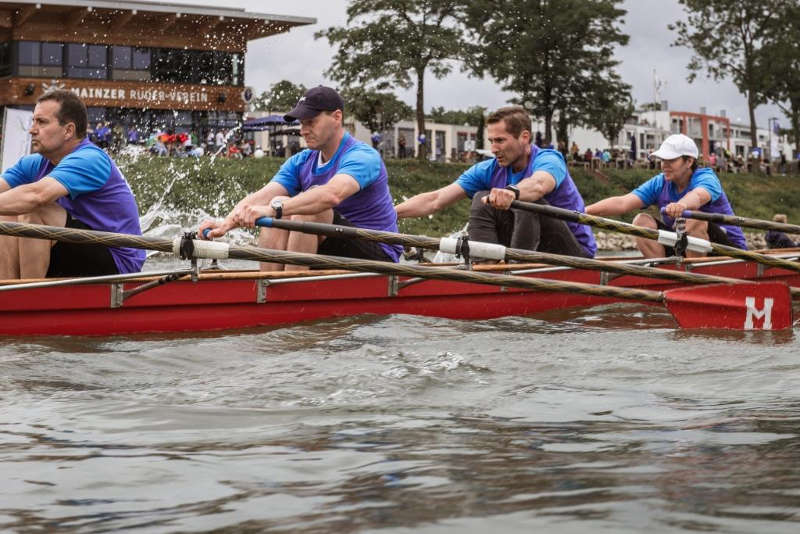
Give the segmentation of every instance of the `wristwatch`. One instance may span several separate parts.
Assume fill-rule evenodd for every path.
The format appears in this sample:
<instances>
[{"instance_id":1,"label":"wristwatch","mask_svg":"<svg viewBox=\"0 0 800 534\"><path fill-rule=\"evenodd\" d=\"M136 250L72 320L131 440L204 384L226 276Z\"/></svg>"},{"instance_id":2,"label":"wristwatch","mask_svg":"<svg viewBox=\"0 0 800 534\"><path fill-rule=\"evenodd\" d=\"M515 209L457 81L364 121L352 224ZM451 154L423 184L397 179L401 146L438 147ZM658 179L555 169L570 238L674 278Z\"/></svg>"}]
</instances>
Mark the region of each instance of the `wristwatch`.
<instances>
[{"instance_id":1,"label":"wristwatch","mask_svg":"<svg viewBox=\"0 0 800 534\"><path fill-rule=\"evenodd\" d=\"M281 219L283 210L283 200L279 198L273 198L270 203L270 206L273 210L275 214L274 217L276 219Z\"/></svg>"},{"instance_id":2,"label":"wristwatch","mask_svg":"<svg viewBox=\"0 0 800 534\"><path fill-rule=\"evenodd\" d=\"M517 187L513 185L508 185L504 188L506 189L513 192L515 196L515 200L519 200L520 196L520 189Z\"/></svg>"}]
</instances>

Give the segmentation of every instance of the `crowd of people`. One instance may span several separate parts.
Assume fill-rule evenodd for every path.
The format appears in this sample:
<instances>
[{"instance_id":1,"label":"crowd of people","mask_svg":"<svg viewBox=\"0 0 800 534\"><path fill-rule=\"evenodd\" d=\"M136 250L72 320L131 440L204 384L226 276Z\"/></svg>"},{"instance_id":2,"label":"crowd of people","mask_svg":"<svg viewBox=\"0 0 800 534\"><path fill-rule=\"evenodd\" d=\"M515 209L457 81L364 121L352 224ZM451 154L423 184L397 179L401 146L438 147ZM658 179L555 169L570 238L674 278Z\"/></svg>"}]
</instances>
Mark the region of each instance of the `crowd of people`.
<instances>
[{"instance_id":1,"label":"crowd of people","mask_svg":"<svg viewBox=\"0 0 800 534\"><path fill-rule=\"evenodd\" d=\"M308 148L291 155L264 187L244 197L224 219L202 221L197 235L211 240L237 227L253 228L258 217L329 223L396 233L399 218L428 216L464 199L470 199L468 230L470 240L591 259L598 249L590 227L540 215L513 205L517 200L597 215L618 215L637 210L634 225L663 230L669 230L686 209L733 216L733 211L714 169L701 164L696 143L684 134L670 135L652 155L662 171L627 194L607 198L586 206L561 151L539 146L533 139L531 118L522 106L506 106L491 113L486 120L492 158L474 164L444 187L419 194L394 206L385 164L376 149L352 137L343 126L344 102L336 90L321 86L310 89L284 119L298 122ZM115 126L100 125L89 131L85 105L73 92L58 90L41 95L34 110L31 132L33 154L24 157L0 176L0 219L140 235L138 206L127 182L102 144L114 139ZM74 244L5 236L0 238L0 278L104 275L139 271L144 261L144 251L129 248ZM394 262L400 260L401 246L340 237L327 237L270 227L260 229L258 244L265 248ZM687 235L743 249L747 246L739 226L687 219ZM197 141L189 134L155 133L153 145L184 152L191 151ZM637 245L645 258L675 255L675 250L659 242L639 238ZM228 141L223 131L206 135L206 144L225 148ZM300 270L308 267L263 263L262 270ZM663 216L653 216L640 211L650 205L660 209ZM140 144L142 139L128 131L126 139ZM685 254L694 256L706 254L695 250Z\"/></svg>"},{"instance_id":2,"label":"crowd of people","mask_svg":"<svg viewBox=\"0 0 800 534\"><path fill-rule=\"evenodd\" d=\"M157 130L143 135L136 126L125 127L119 123L115 124L99 121L94 128L87 126L87 135L90 141L99 147L113 153L117 153L126 146L140 147L157 156L175 157L182 158L216 154L221 157L237 158L258 157L263 155L261 148L255 145L254 141L243 136L232 136L233 130L219 129L210 129L199 134L193 131L179 132L172 130Z\"/></svg>"}]
</instances>

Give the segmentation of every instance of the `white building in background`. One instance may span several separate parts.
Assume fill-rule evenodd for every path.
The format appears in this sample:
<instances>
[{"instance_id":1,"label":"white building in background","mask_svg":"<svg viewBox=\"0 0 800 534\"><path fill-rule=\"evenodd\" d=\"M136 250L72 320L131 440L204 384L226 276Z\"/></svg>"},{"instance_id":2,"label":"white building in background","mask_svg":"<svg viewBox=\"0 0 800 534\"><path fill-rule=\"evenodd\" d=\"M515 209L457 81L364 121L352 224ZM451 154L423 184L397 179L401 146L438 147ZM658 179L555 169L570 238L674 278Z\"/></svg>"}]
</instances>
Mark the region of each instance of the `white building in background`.
<instances>
[{"instance_id":1,"label":"white building in background","mask_svg":"<svg viewBox=\"0 0 800 534\"><path fill-rule=\"evenodd\" d=\"M610 143L598 130L582 127L569 127L569 144L577 143L581 155L589 148L594 152L608 148L629 152L635 139L636 159L646 159L670 134L683 133L694 139L702 156L707 159L712 150L720 155L723 150L746 159L750 150L749 124L730 122L724 109L716 115L708 114L702 106L698 112L676 111L667 110L667 102L662 102L662 111L637 111L623 127L617 139ZM426 122L426 140L431 161L470 161L468 155L476 149L477 127L471 126ZM401 139L405 140L405 157L415 157L419 146L418 141L419 133L415 121L400 121L391 129L381 133L377 148L386 157L401 157ZM280 137L271 139L268 131L254 132L255 144L279 157L286 147L299 143L299 148L305 148L305 142L299 135L299 127L295 127L294 135L286 135L293 129L279 129ZM765 154L772 154L772 159L778 159L783 152L789 160L793 159L793 145L789 144L787 136L780 136L767 128L757 128L758 147ZM345 128L357 139L372 146L372 132L355 118L345 116ZM540 131L544 137L544 121L533 120L534 135ZM270 112L253 112L250 117L266 116ZM488 149L487 132L484 128L484 147ZM554 129L550 138L557 139Z\"/></svg>"},{"instance_id":2,"label":"white building in background","mask_svg":"<svg viewBox=\"0 0 800 534\"><path fill-rule=\"evenodd\" d=\"M429 149L428 153L431 160L440 162L466 160L466 154L475 150L477 127L465 125L444 124L426 121L425 141ZM392 129L380 133L381 139L377 148L386 157L401 157L401 140L405 140L405 157L415 157L419 146L418 140L419 134L416 121L399 121ZM364 125L352 118L345 118L345 126L355 138L368 144L372 144L372 133Z\"/></svg>"}]
</instances>

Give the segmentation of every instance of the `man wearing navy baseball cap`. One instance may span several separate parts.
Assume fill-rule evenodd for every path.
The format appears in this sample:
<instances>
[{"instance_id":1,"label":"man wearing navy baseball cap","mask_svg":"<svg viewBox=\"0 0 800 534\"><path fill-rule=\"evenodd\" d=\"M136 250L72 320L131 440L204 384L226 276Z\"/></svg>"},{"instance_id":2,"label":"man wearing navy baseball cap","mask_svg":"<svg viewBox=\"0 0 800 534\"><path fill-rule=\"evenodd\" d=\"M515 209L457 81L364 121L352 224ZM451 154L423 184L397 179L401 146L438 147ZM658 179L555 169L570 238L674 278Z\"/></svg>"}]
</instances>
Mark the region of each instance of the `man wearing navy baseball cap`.
<instances>
[{"instance_id":1,"label":"man wearing navy baseball cap","mask_svg":"<svg viewBox=\"0 0 800 534\"><path fill-rule=\"evenodd\" d=\"M661 219L657 219L646 213L639 213L633 220L634 225L655 229L671 230L675 220L686 210L733 215L733 211L720 182L712 168L698 168L697 160L699 153L695 141L684 134L675 134L667 137L658 149L650 155L660 160L662 172L649 180L628 194L604 199L586 207L586 213L593 215L618 215L637 209L645 209L652 204L665 211ZM745 238L740 227L720 224L694 219L686 219L686 231L688 235L714 242L743 249L747 249ZM637 237L637 246L645 257L662 257L674 255L674 249L652 240ZM687 251L686 256L703 256L700 252Z\"/></svg>"},{"instance_id":2,"label":"man wearing navy baseball cap","mask_svg":"<svg viewBox=\"0 0 800 534\"><path fill-rule=\"evenodd\" d=\"M285 118L289 122L300 121L300 131L308 147L287 160L273 178L260 190L247 196L221 221L204 221L199 228L199 236L210 228L207 238L219 237L235 227L253 227L258 217L288 218L293 220L329 223L386 231L397 232L397 219L388 185L388 176L384 163L376 150L352 137L343 127L344 101L333 88L318 86L307 91ZM272 227L260 229L259 246L274 249L397 262L402 246L369 242L364 240L328 237L289 231ZM308 267L266 263L261 263L261 270L304 270Z\"/></svg>"}]
</instances>

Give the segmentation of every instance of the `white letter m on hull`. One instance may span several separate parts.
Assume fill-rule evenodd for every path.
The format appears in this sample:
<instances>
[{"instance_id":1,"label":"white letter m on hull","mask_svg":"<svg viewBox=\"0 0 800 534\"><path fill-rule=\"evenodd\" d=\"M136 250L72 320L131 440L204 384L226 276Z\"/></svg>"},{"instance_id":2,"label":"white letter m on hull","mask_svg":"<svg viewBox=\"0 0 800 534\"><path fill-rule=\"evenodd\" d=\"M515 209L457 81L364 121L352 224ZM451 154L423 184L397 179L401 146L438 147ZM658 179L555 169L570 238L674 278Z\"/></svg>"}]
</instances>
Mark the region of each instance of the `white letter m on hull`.
<instances>
[{"instance_id":1,"label":"white letter m on hull","mask_svg":"<svg viewBox=\"0 0 800 534\"><path fill-rule=\"evenodd\" d=\"M744 326L744 329L749 330L754 329L754 318L759 319L763 318L763 322L762 329L767 330L771 330L772 328L771 315L774 298L764 298L764 305L763 309L759 310L756 307L756 301L755 297L746 297L745 302L747 310L747 314Z\"/></svg>"}]
</instances>

